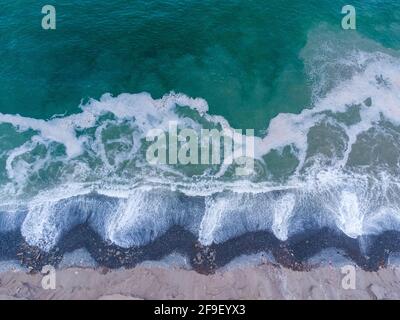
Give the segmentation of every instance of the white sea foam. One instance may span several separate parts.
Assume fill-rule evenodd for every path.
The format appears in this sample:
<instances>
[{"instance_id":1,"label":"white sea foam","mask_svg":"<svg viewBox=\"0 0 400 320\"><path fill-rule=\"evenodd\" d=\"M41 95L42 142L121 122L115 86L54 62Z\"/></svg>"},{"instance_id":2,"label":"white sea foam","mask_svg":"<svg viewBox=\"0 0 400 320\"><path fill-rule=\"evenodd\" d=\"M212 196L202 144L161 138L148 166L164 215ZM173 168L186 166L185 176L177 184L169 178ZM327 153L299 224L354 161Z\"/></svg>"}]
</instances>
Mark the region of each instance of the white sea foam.
<instances>
[{"instance_id":1,"label":"white sea foam","mask_svg":"<svg viewBox=\"0 0 400 320\"><path fill-rule=\"evenodd\" d=\"M258 194L246 193L223 193L210 197L206 197L206 210L200 226L199 241L205 245L208 245L214 242L220 243L225 241L232 237L240 235L247 232L264 231L269 231L274 233L276 237L282 240L286 240L288 236L288 229L290 217L292 216L295 203L295 196L291 193L281 196L266 192Z\"/></svg>"},{"instance_id":2,"label":"white sea foam","mask_svg":"<svg viewBox=\"0 0 400 320\"><path fill-rule=\"evenodd\" d=\"M48 250L55 246L60 238L68 231L74 227L85 222L87 220L89 212L87 211L88 207L84 200L71 198L72 199L55 202L50 200L40 204L34 204L29 206L27 215L22 225L21 230L22 234L28 243L38 246L44 250Z\"/></svg>"},{"instance_id":3,"label":"white sea foam","mask_svg":"<svg viewBox=\"0 0 400 320\"><path fill-rule=\"evenodd\" d=\"M4 151L8 181L1 187L3 203L14 202L26 205L28 213L22 227L22 233L28 242L48 250L73 226L86 221L104 238L124 247L146 244L162 234L173 225L180 225L196 234L204 245L223 241L245 232L263 230L273 232L278 239L284 240L309 225L321 227L327 225L338 228L351 238L400 228L399 172L400 154L398 142L400 135L400 59L397 54L357 36L337 36L330 31L318 29L310 35L308 44L301 54L314 86L313 104L298 114L280 114L270 121L266 134L255 138L256 158L265 161L265 176L229 177L229 168L208 169L198 174L188 174L185 168L166 166L152 166L146 163L143 152L145 134L154 127L167 131L170 121L176 121L181 128L188 127L198 130L206 124L223 128L231 128L227 120L221 116L209 114L207 102L200 98L193 99L183 94L170 93L159 99L153 99L148 93L124 94L114 97L108 94L81 106L81 112L73 115L43 120L14 115L0 114L0 123L9 123L19 132L32 130L34 135L16 148ZM276 150L282 157L282 150L288 146L298 162L294 171L288 175L273 179L269 173L267 156ZM313 129L318 127L327 135L333 135L337 141L330 144L328 154L323 136L313 136ZM97 199L88 195L93 190L105 196ZM43 175L47 179L44 184L34 184ZM329 166L322 163L325 156L331 159ZM318 143L311 146L310 139ZM63 145L65 152L58 150Z\"/></svg>"},{"instance_id":4,"label":"white sea foam","mask_svg":"<svg viewBox=\"0 0 400 320\"><path fill-rule=\"evenodd\" d=\"M273 209L273 217L274 217L273 221L272 230L278 239L283 240L287 240L288 236L288 228L291 216L293 215L293 213L296 201L294 194L287 194L275 201Z\"/></svg>"},{"instance_id":5,"label":"white sea foam","mask_svg":"<svg viewBox=\"0 0 400 320\"><path fill-rule=\"evenodd\" d=\"M137 189L131 193L128 199L120 202L120 205L114 213L108 215L102 224L97 224L100 228L104 227L104 236L108 239L122 247L140 246L149 243L161 235L172 226L179 225L195 233L198 227L199 220L204 211L203 203L195 198L186 199L183 195L165 190L157 189L149 191Z\"/></svg>"}]
</instances>

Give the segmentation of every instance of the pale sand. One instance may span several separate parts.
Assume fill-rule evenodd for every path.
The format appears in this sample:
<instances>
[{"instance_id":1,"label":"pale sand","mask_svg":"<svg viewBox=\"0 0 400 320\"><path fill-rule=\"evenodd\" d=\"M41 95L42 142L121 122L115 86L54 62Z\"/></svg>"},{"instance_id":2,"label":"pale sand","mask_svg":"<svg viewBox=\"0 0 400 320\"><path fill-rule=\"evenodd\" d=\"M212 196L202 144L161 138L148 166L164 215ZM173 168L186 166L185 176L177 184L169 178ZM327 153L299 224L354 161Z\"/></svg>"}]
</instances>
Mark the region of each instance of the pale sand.
<instances>
[{"instance_id":1,"label":"pale sand","mask_svg":"<svg viewBox=\"0 0 400 320\"><path fill-rule=\"evenodd\" d=\"M84 269L74 268L56 271L56 290L44 290L41 285L42 274L28 274L20 271L0 273L0 299L400 299L400 270L392 267L375 272L367 272L357 269L356 274L356 290L344 290L341 285L343 275L340 269L335 267L321 267L308 272L298 272L267 264L261 266L237 268L226 271L220 271L213 275L202 275L192 271L174 268L139 267L129 270Z\"/></svg>"}]
</instances>

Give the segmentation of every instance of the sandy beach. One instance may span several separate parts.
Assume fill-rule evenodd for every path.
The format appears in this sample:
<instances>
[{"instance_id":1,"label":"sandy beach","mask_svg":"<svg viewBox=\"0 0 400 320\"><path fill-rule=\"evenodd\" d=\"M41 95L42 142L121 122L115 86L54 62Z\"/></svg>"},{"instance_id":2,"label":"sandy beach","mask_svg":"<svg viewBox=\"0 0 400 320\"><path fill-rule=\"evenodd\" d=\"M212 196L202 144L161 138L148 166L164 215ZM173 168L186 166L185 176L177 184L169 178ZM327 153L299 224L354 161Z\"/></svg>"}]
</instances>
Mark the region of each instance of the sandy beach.
<instances>
[{"instance_id":1,"label":"sandy beach","mask_svg":"<svg viewBox=\"0 0 400 320\"><path fill-rule=\"evenodd\" d=\"M103 268L94 269L80 268L72 268L56 271L56 289L43 290L42 283L43 275L39 273L34 274L21 271L9 271L0 274L0 299L136 299L261 299L400 299L400 268L389 267L375 272L366 272L357 268L356 275L355 289L343 290L342 281L344 276L339 268L326 266L306 272L299 272L268 264L259 266L236 268L229 270L219 271L211 275L202 275L194 271L177 268L139 267L128 270L111 270Z\"/></svg>"},{"instance_id":2,"label":"sandy beach","mask_svg":"<svg viewBox=\"0 0 400 320\"><path fill-rule=\"evenodd\" d=\"M83 299L201 300L400 299L400 0L354 0L347 4L342 1L318 0L298 1L228 0L224 1L164 0L141 1L67 0L40 5L37 1L2 1L0 31L0 299L58 300Z\"/></svg>"}]
</instances>

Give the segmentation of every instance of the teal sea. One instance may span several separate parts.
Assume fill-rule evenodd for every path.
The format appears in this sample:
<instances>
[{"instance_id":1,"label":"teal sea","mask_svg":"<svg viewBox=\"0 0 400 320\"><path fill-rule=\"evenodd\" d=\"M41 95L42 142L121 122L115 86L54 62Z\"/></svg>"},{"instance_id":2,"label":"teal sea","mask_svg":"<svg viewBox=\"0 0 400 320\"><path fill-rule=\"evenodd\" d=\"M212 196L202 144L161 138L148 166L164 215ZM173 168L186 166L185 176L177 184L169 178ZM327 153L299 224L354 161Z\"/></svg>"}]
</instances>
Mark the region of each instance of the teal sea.
<instances>
[{"instance_id":1,"label":"teal sea","mask_svg":"<svg viewBox=\"0 0 400 320\"><path fill-rule=\"evenodd\" d=\"M78 0L31 0L3 1L0 16L0 234L18 230L25 242L48 253L74 227L86 224L102 239L123 248L146 245L163 235L173 226L179 226L194 235L203 246L218 244L249 232L268 231L280 241L285 241L298 234L327 227L351 239L400 230L400 2L396 0L277 0L273 1L259 0L134 0L130 1ZM171 120L180 128L255 129L255 169L246 176L234 175L235 165L150 165L146 159L146 133L154 128L166 131ZM356 30L342 29L342 7L349 4L356 8ZM43 5L53 5L56 10L56 30L43 30Z\"/></svg>"}]
</instances>

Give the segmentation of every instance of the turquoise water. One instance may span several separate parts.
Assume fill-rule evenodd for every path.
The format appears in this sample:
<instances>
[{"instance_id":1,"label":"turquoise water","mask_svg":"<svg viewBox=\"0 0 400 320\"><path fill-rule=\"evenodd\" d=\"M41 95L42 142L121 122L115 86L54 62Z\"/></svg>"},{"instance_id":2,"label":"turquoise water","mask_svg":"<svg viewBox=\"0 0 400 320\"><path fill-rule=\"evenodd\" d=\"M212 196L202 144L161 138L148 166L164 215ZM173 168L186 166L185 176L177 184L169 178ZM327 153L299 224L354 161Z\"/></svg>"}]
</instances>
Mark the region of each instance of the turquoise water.
<instances>
[{"instance_id":1,"label":"turquoise water","mask_svg":"<svg viewBox=\"0 0 400 320\"><path fill-rule=\"evenodd\" d=\"M348 1L317 0L305 1L245 1L241 0L213 1L23 1L3 3L0 19L0 184L3 203L8 206L28 206L30 219L44 221L57 216L53 201L95 191L130 200L132 191L136 198L124 212L148 211L157 216L160 202L168 202L166 195L163 199L137 192L138 188L166 188L171 191L206 197L206 208L199 238L205 243L228 238L222 226L228 224L230 213L255 212L244 229L271 228L282 240L301 226L294 217L315 212L316 224L334 224L351 237L400 226L400 201L396 195L399 190L400 136L400 3L395 0L350 1L357 11L357 30L341 30L341 9ZM150 128L166 129L169 120L177 120L181 128L219 127L226 125L238 129L256 129L256 160L254 172L246 177L235 177L231 167L213 166L149 166L144 156L147 145L143 137ZM53 4L57 11L57 30L41 29L41 7L46 4ZM34 234L32 242L49 236L42 227L26 222L25 234ZM266 199L251 198L254 192L266 194ZM319 204L317 209L306 207L309 203ZM271 208L264 213L258 210L260 206ZM279 195L268 193L280 189ZM176 217L167 223L176 224Z\"/></svg>"},{"instance_id":2,"label":"turquoise water","mask_svg":"<svg viewBox=\"0 0 400 320\"><path fill-rule=\"evenodd\" d=\"M309 1L218 1L87 1L53 1L58 13L56 31L41 30L41 8L49 1L23 1L3 3L0 23L1 43L0 112L47 119L55 114L76 113L82 99L97 98L108 91L113 94L147 92L158 98L171 91L182 92L192 97L202 97L208 101L211 113L223 115L235 127L265 129L270 119L282 112L298 112L309 105L310 89L300 52L306 44L309 31L326 21L336 33L341 33L341 8L348 2L323 0ZM358 33L390 48L400 49L399 33L400 7L398 1L351 1L357 10Z\"/></svg>"}]
</instances>

